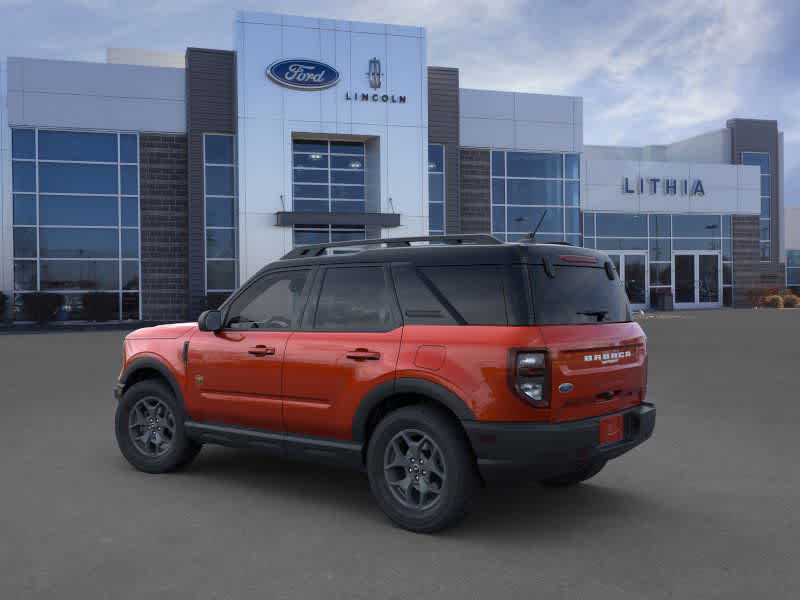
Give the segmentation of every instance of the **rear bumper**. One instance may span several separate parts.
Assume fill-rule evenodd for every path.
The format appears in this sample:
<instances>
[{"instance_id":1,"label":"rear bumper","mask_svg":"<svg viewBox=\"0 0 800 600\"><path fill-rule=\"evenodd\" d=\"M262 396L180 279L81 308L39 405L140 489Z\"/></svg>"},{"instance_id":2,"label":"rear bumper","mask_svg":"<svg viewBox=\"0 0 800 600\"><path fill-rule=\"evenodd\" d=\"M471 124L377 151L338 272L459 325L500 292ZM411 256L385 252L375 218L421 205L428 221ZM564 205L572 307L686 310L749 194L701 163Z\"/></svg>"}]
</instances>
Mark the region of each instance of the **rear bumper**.
<instances>
[{"instance_id":1,"label":"rear bumper","mask_svg":"<svg viewBox=\"0 0 800 600\"><path fill-rule=\"evenodd\" d=\"M485 481L537 480L566 473L588 463L616 458L642 443L651 436L655 425L656 410L654 404L644 403L638 406L616 413L624 416L625 432L623 441L604 445L599 444L599 423L606 415L581 420L562 423L498 423L471 421L463 423L476 456L479 469Z\"/></svg>"}]
</instances>

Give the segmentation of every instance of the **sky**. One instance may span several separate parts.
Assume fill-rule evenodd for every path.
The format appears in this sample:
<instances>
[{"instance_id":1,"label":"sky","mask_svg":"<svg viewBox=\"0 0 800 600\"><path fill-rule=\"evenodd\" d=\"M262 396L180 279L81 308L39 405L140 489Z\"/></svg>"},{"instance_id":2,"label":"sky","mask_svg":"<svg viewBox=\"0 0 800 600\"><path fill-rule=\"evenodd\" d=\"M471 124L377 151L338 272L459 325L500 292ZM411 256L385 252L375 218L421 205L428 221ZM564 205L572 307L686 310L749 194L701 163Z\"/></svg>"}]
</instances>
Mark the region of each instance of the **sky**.
<instances>
[{"instance_id":1,"label":"sky","mask_svg":"<svg viewBox=\"0 0 800 600\"><path fill-rule=\"evenodd\" d=\"M182 52L187 46L231 49L234 12L241 9L423 26L428 30L428 65L459 67L462 87L583 96L584 102L584 140L585 144L622 145L664 144L724 126L730 117L776 119L785 136L785 203L800 205L800 36L795 26L800 20L800 2L789 0L693 0L601 1L568 0L541 2L513 0L400 0L395 2L322 0L225 1L215 0L77 0L58 2L42 0L0 0L0 55L103 61L106 47L131 47Z\"/></svg>"}]
</instances>

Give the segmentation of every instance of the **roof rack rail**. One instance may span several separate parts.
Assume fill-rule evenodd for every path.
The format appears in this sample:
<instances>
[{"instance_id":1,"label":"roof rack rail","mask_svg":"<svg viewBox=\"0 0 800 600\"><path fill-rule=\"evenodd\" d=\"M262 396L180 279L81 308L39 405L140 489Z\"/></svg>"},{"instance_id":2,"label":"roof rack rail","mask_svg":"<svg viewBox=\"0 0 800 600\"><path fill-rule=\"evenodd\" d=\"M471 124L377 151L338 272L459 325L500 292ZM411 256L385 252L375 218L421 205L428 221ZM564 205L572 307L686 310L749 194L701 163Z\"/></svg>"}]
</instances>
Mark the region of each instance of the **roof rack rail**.
<instances>
[{"instance_id":1,"label":"roof rack rail","mask_svg":"<svg viewBox=\"0 0 800 600\"><path fill-rule=\"evenodd\" d=\"M385 247L410 247L412 242L438 242L451 245L474 244L502 244L504 243L489 234L465 234L460 235L425 236L371 239L345 241L308 245L295 248L283 256L282 260L314 257L322 255L328 248L387 245Z\"/></svg>"}]
</instances>

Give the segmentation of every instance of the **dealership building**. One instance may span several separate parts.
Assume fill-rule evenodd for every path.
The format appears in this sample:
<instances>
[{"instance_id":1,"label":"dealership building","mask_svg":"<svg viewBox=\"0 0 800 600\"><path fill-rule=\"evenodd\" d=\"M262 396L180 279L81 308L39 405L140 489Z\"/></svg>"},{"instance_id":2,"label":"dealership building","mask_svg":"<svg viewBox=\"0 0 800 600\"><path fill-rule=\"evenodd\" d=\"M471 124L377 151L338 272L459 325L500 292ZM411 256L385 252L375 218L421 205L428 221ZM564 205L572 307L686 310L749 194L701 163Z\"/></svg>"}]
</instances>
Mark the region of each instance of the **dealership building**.
<instances>
[{"instance_id":1,"label":"dealership building","mask_svg":"<svg viewBox=\"0 0 800 600\"><path fill-rule=\"evenodd\" d=\"M750 306L746 291L757 286L782 287L800 264L800 253L785 245L791 234L783 223L783 138L776 121L731 118L723 128L670 144L628 147L583 144L583 98L460 88L458 68L428 66L424 28L241 12L235 21L233 51L190 48L181 54L109 49L105 64L7 57L0 64L0 290L9 295L15 319L26 319L24 295L41 290L64 297L58 320L84 320L86 294L106 293L114 296L119 318L165 321L193 318L207 306L214 305L264 265L301 244L383 237L486 233L508 241L520 240L541 221L536 240L569 242L608 252L623 279L635 308Z\"/></svg>"}]
</instances>

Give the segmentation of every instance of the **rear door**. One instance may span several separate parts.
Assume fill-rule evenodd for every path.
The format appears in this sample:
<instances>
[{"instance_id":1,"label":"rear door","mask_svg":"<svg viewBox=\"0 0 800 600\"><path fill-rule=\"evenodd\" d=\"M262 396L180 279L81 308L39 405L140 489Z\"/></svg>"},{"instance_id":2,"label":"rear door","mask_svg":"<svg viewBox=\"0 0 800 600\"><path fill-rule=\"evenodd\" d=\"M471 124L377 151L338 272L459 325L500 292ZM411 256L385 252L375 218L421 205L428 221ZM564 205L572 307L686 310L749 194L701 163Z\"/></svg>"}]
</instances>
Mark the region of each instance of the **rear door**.
<instances>
[{"instance_id":1,"label":"rear door","mask_svg":"<svg viewBox=\"0 0 800 600\"><path fill-rule=\"evenodd\" d=\"M311 268L284 270L267 274L249 285L233 301L226 312L224 328L219 332L198 332L191 339L188 360L189 386L189 411L197 420L245 426L274 431L283 431L282 400L281 395L283 361L287 342L293 331L297 329L301 312L308 295L310 284Z\"/></svg>"},{"instance_id":2,"label":"rear door","mask_svg":"<svg viewBox=\"0 0 800 600\"><path fill-rule=\"evenodd\" d=\"M630 308L623 283L613 270L606 270L603 266L563 265L552 267L549 273L540 265L530 267L536 321L548 351L552 421L564 421L585 418L619 411L642 402L645 398L647 358L644 334L639 325L631 320Z\"/></svg>"},{"instance_id":3,"label":"rear door","mask_svg":"<svg viewBox=\"0 0 800 600\"><path fill-rule=\"evenodd\" d=\"M394 377L402 333L399 314L387 267L381 265L327 266L320 273L303 320L302 330L293 334L288 343L284 363L284 418L287 431L296 434L345 439L351 439L352 421L356 408L367 392L377 385Z\"/></svg>"}]
</instances>

